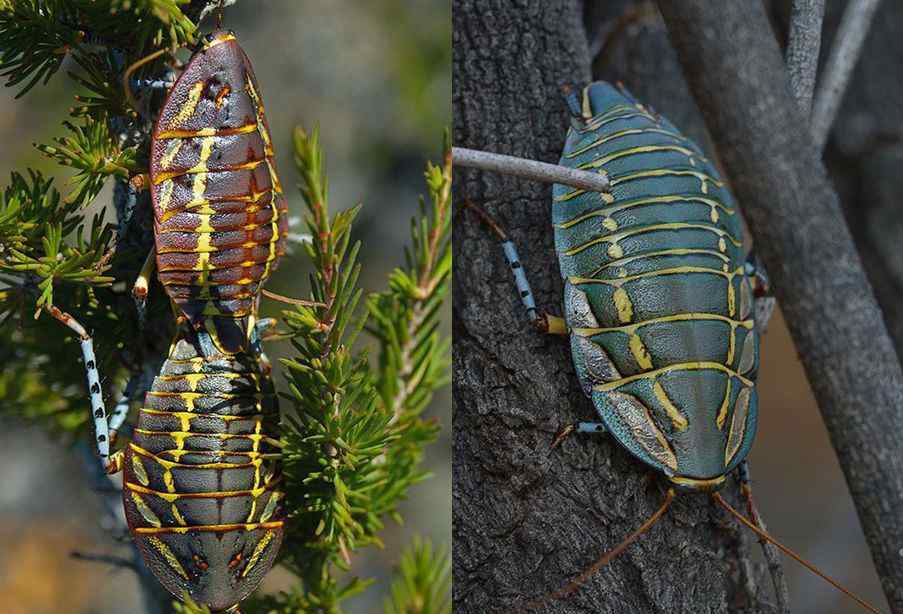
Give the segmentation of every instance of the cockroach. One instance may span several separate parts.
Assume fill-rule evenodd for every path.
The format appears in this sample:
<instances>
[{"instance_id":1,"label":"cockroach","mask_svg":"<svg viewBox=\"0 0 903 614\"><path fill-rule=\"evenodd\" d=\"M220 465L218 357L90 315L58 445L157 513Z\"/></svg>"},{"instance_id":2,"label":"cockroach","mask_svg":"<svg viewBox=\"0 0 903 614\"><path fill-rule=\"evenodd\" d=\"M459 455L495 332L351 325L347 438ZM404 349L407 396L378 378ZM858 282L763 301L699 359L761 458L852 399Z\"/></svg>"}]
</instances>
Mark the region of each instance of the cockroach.
<instances>
[{"instance_id":1,"label":"cockroach","mask_svg":"<svg viewBox=\"0 0 903 614\"><path fill-rule=\"evenodd\" d=\"M247 349L252 327L253 308L262 283L272 274L282 253L288 229L287 206L275 166L273 146L257 81L249 60L231 31L218 31L207 35L170 91L155 124L151 143L149 180L154 212L156 274L175 305L196 330L203 328L215 349L228 354ZM147 280L155 262L149 258L138 287L138 293L146 292Z\"/></svg>"},{"instance_id":2,"label":"cockroach","mask_svg":"<svg viewBox=\"0 0 903 614\"><path fill-rule=\"evenodd\" d=\"M470 204L500 239L523 304L532 322L543 332L569 336L575 371L600 420L564 426L551 445L555 446L572 433L607 433L636 459L664 477L669 486L662 506L637 530L562 589L527 605L527 609L573 593L592 575L662 518L677 493L705 493L742 523L873 612L877 610L830 579L759 528L745 461L753 442L757 421L756 377L759 360L759 337L773 306L763 271L744 253L741 217L727 186L699 148L667 120L633 98L624 88L597 81L583 89L582 98L568 88L566 98L572 121L559 165L606 175L610 189L598 193L557 184L553 187L552 217L556 251L564 286L564 318L553 316L538 309L514 244L485 212ZM718 492L736 469L753 522L732 508Z\"/></svg>"},{"instance_id":3,"label":"cockroach","mask_svg":"<svg viewBox=\"0 0 903 614\"><path fill-rule=\"evenodd\" d=\"M231 611L256 588L275 560L283 538L283 518L278 403L269 371L253 353L203 355L196 331L185 325L183 335L174 343L141 408L133 435L118 463L123 470L123 499L130 533L152 572L171 593L180 598L186 595L215 612Z\"/></svg>"}]
</instances>

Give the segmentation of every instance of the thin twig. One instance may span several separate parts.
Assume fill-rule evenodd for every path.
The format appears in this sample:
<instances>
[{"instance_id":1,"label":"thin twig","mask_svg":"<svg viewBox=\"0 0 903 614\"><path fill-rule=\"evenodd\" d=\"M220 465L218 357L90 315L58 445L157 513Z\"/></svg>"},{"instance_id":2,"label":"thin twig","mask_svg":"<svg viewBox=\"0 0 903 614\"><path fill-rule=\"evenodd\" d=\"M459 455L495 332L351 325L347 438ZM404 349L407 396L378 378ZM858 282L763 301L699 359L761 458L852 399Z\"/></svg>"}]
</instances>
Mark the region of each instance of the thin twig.
<instances>
[{"instance_id":1,"label":"thin twig","mask_svg":"<svg viewBox=\"0 0 903 614\"><path fill-rule=\"evenodd\" d=\"M607 191L609 187L608 177L603 172L595 173L567 168L557 165L506 155L458 147L452 147L453 164L504 174L512 175L546 183L557 183L580 189L599 192Z\"/></svg>"},{"instance_id":2,"label":"thin twig","mask_svg":"<svg viewBox=\"0 0 903 614\"><path fill-rule=\"evenodd\" d=\"M786 56L792 90L804 115L810 116L812 108L812 101L816 80L821 41L821 36L825 5L825 0L794 0L791 18L788 44Z\"/></svg>"},{"instance_id":3,"label":"thin twig","mask_svg":"<svg viewBox=\"0 0 903 614\"><path fill-rule=\"evenodd\" d=\"M832 125L838 112L853 70L859 58L863 44L880 0L851 0L847 5L824 72L816 93L811 120L811 132L815 143L820 152L823 148Z\"/></svg>"}]
</instances>

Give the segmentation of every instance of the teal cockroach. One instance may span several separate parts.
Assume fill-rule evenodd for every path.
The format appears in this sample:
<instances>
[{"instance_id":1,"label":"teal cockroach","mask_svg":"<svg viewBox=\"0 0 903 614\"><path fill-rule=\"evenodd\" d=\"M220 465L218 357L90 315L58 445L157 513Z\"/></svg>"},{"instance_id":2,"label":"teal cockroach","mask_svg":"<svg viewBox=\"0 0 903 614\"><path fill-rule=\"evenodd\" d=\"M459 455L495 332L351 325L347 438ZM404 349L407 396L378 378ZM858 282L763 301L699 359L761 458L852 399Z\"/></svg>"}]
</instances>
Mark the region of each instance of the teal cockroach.
<instances>
[{"instance_id":1,"label":"teal cockroach","mask_svg":"<svg viewBox=\"0 0 903 614\"><path fill-rule=\"evenodd\" d=\"M610 193L587 192L559 185L554 186L552 214L559 264L565 284L564 306L575 368L584 390L590 397L606 430L635 457L660 472L682 490L716 490L748 454L756 432L757 400L755 385L759 346L755 320L753 280L744 255L740 216L731 195L699 148L665 120L617 89L603 82L587 87L578 111L583 124L570 129L560 164L608 174Z\"/></svg>"},{"instance_id":2,"label":"teal cockroach","mask_svg":"<svg viewBox=\"0 0 903 614\"><path fill-rule=\"evenodd\" d=\"M575 372L599 419L561 428L552 446L573 433L606 433L642 463L662 475L669 485L661 507L637 530L563 588L527 605L527 610L575 591L597 570L660 520L678 492L703 492L757 534L831 583L869 611L878 612L763 531L752 497L746 460L757 431L758 402L756 382L759 359L759 339L774 306L765 274L744 248L741 215L727 186L700 148L669 122L620 87L597 81L582 90L582 96L568 88L566 101L572 119L559 166L604 174L609 189L599 192L555 184L552 191L552 217L556 252L564 285L563 318L538 309L514 244L494 221L476 205L468 204L499 237L524 307L540 331L569 336ZM739 514L718 492L736 469L751 519Z\"/></svg>"}]
</instances>

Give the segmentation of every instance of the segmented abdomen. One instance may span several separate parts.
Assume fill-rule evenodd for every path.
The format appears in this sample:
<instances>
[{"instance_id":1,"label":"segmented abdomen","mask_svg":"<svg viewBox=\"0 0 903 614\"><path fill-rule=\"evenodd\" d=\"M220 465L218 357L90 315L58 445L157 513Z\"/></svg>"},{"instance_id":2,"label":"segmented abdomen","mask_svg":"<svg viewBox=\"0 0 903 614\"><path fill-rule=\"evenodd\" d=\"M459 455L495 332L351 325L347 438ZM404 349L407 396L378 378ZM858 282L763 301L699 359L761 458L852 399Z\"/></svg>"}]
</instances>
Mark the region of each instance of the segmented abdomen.
<instances>
[{"instance_id":1,"label":"segmented abdomen","mask_svg":"<svg viewBox=\"0 0 903 614\"><path fill-rule=\"evenodd\" d=\"M181 597L184 592L217 611L241 602L256 586L272 565L281 543L283 518L278 436L279 412L273 383L250 354L203 358L193 342L183 338L175 345L146 398L124 460L124 505L132 536L155 575L174 595Z\"/></svg>"},{"instance_id":2,"label":"segmented abdomen","mask_svg":"<svg viewBox=\"0 0 903 614\"><path fill-rule=\"evenodd\" d=\"M605 172L611 183L610 194L590 193L556 184L554 191L553 219L561 272L566 281L565 310L570 329L574 362L583 385L609 429L633 454L669 475L705 479L723 475L746 455L755 430L755 375L758 351L753 319L753 297L745 271L740 216L726 187L697 146L679 133L675 127L634 100L628 93L600 82L584 90L585 127L569 131L561 165Z\"/></svg>"},{"instance_id":3,"label":"segmented abdomen","mask_svg":"<svg viewBox=\"0 0 903 614\"><path fill-rule=\"evenodd\" d=\"M249 61L231 34L219 33L194 55L169 95L154 129L150 173L155 216L156 243L159 278L170 296L197 329L206 325L223 351L234 352L247 346L247 318L252 312L260 284L271 274L284 250L283 240L287 232L287 206L276 171L272 143L257 83Z\"/></svg>"}]
</instances>

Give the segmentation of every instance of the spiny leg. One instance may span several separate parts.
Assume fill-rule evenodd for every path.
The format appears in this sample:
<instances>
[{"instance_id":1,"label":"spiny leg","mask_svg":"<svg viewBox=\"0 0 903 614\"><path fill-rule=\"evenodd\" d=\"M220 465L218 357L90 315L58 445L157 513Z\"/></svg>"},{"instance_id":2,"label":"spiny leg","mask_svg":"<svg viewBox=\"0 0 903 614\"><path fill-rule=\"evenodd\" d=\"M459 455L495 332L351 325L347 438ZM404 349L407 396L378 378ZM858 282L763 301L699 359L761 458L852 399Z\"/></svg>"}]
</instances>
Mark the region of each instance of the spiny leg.
<instances>
[{"instance_id":1,"label":"spiny leg","mask_svg":"<svg viewBox=\"0 0 903 614\"><path fill-rule=\"evenodd\" d=\"M759 334L763 334L776 306L776 300L773 294L769 278L763 264L756 255L755 250L751 250L747 257L745 265L745 271L752 286L755 303L755 317L756 329Z\"/></svg>"},{"instance_id":2,"label":"spiny leg","mask_svg":"<svg viewBox=\"0 0 903 614\"><path fill-rule=\"evenodd\" d=\"M763 539L759 539L770 573L774 587L778 610L782 614L790 612L790 605L789 589L784 574L778 549L771 543ZM744 460L738 467L738 478L742 495L746 501L747 511L750 518L763 532L767 532L767 528L758 511L753 498L751 488L751 481L748 461Z\"/></svg>"},{"instance_id":3,"label":"spiny leg","mask_svg":"<svg viewBox=\"0 0 903 614\"><path fill-rule=\"evenodd\" d=\"M261 372L268 376L272 373L272 364L262 348L262 342L270 337L269 331L275 329L277 322L275 318L263 318L258 321L255 317L251 330L251 334L250 347L257 358L260 365Z\"/></svg>"},{"instance_id":4,"label":"spiny leg","mask_svg":"<svg viewBox=\"0 0 903 614\"><path fill-rule=\"evenodd\" d=\"M109 431L98 371L94 352L92 339L83 326L69 314L52 305L45 309L56 319L72 330L79 336L81 349L85 365L95 428L96 445L102 466L107 470L109 455Z\"/></svg>"},{"instance_id":5,"label":"spiny leg","mask_svg":"<svg viewBox=\"0 0 903 614\"><path fill-rule=\"evenodd\" d=\"M119 430L125 422L129 415L130 405L132 401L142 398L150 387L155 374L152 368L146 364L142 372L138 373L133 373L129 379L109 419L109 433L111 445L115 444Z\"/></svg>"},{"instance_id":6,"label":"spiny leg","mask_svg":"<svg viewBox=\"0 0 903 614\"><path fill-rule=\"evenodd\" d=\"M124 189L126 195L124 201L124 207L119 213L120 220L117 234L119 242L126 236L128 228L138 204L138 199L141 192L147 189L149 182L148 174L140 174L132 177L127 181L117 182L117 189Z\"/></svg>"},{"instance_id":7,"label":"spiny leg","mask_svg":"<svg viewBox=\"0 0 903 614\"><path fill-rule=\"evenodd\" d=\"M515 245L500 226L483 210L467 200L464 205L476 214L501 242L505 257L514 277L515 283L523 305L526 310L532 324L543 333L565 335L569 333L565 320L560 317L551 315L537 309L530 285L520 261Z\"/></svg>"}]
</instances>

